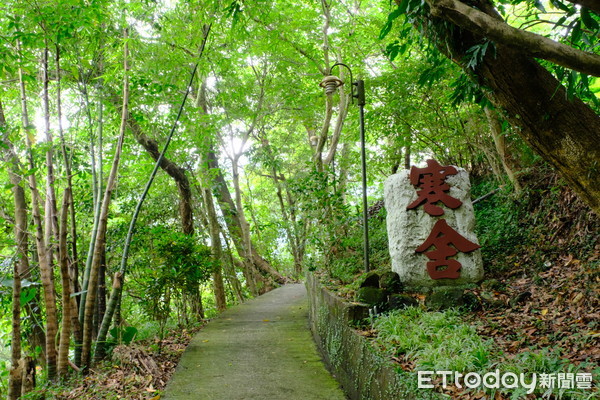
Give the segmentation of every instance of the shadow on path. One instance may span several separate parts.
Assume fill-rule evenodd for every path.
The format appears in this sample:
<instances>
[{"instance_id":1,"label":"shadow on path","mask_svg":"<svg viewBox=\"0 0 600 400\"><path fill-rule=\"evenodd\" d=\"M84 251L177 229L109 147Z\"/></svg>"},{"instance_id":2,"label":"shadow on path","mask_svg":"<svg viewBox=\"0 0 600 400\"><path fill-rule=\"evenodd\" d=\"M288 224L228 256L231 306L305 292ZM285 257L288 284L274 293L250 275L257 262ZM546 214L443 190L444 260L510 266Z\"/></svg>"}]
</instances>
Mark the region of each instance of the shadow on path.
<instances>
[{"instance_id":1,"label":"shadow on path","mask_svg":"<svg viewBox=\"0 0 600 400\"><path fill-rule=\"evenodd\" d=\"M342 400L346 398L335 380L326 369L317 351L308 326L308 307L305 287L301 284L290 284L279 288L257 298L229 309L202 329L194 338L186 350L172 378L167 385L163 400L332 400Z\"/></svg>"}]
</instances>

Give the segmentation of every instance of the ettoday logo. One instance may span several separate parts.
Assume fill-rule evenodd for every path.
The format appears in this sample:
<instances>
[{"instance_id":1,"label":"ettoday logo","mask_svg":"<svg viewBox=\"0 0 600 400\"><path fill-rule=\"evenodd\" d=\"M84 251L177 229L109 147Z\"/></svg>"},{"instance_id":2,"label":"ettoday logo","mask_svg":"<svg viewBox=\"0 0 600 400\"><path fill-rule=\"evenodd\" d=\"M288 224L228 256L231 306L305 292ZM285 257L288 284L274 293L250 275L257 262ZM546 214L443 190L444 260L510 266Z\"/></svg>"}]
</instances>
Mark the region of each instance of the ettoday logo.
<instances>
[{"instance_id":1,"label":"ettoday logo","mask_svg":"<svg viewBox=\"0 0 600 400\"><path fill-rule=\"evenodd\" d=\"M464 387L471 389L481 388L494 389L510 389L525 388L528 394L533 393L536 388L552 389L556 388L571 389L576 387L580 389L591 389L592 385L592 373L564 373L538 374L534 373L527 376L523 373L518 374L511 372L501 372L497 369L494 371L483 374L472 372L464 374L454 371L418 371L418 388L435 388L433 381L434 377L438 376L442 378L441 384L444 389L450 385L454 385L461 390Z\"/></svg>"}]
</instances>

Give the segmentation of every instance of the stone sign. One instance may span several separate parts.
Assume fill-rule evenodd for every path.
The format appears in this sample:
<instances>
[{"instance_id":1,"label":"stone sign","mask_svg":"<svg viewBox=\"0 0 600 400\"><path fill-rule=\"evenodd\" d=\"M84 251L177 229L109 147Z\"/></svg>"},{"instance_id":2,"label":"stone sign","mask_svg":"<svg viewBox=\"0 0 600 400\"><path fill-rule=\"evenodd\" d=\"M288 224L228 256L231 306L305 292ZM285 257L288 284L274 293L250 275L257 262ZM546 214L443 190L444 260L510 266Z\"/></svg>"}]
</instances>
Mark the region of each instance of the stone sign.
<instances>
[{"instance_id":1,"label":"stone sign","mask_svg":"<svg viewBox=\"0 0 600 400\"><path fill-rule=\"evenodd\" d=\"M474 231L475 221L473 207L470 198L470 184L467 172L464 169L452 166L441 166L436 160L427 160L427 167L421 168L414 167L409 171L405 170L391 176L386 181L384 187L389 247L393 269L407 287L415 289L438 286L458 286L479 281L483 276L481 253Z\"/></svg>"}]
</instances>

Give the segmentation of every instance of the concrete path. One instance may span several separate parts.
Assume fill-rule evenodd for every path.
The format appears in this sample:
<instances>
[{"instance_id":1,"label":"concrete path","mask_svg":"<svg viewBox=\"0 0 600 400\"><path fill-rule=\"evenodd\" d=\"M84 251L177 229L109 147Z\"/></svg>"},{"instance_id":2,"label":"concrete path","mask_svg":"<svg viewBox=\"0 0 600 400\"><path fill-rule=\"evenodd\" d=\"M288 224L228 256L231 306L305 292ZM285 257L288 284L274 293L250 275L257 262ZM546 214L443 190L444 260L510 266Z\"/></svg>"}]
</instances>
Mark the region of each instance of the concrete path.
<instances>
[{"instance_id":1,"label":"concrete path","mask_svg":"<svg viewBox=\"0 0 600 400\"><path fill-rule=\"evenodd\" d=\"M305 286L300 283L283 286L257 298L227 310L201 330L187 348L173 377L168 384L162 400L342 400L346 398L336 382L326 369L320 358L308 327L308 309Z\"/></svg>"}]
</instances>

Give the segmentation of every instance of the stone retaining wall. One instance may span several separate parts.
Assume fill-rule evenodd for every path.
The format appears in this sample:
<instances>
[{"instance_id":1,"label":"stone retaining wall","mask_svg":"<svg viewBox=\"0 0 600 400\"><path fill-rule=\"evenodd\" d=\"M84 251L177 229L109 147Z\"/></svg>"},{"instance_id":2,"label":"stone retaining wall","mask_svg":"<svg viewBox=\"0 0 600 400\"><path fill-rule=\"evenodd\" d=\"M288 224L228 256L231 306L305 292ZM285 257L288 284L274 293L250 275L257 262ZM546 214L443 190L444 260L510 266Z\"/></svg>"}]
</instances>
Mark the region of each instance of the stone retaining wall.
<instances>
[{"instance_id":1,"label":"stone retaining wall","mask_svg":"<svg viewBox=\"0 0 600 400\"><path fill-rule=\"evenodd\" d=\"M403 389L398 375L395 371L392 363L387 360L371 346L367 339L361 336L350 326L353 321L359 320L368 316L368 311L365 307L347 302L336 296L320 285L318 280L312 273L308 273L306 283L309 302L309 319L310 327L318 347L329 368L341 384L345 392L351 400L390 400L401 399L414 400L414 397L406 393L407 387Z\"/></svg>"}]
</instances>

